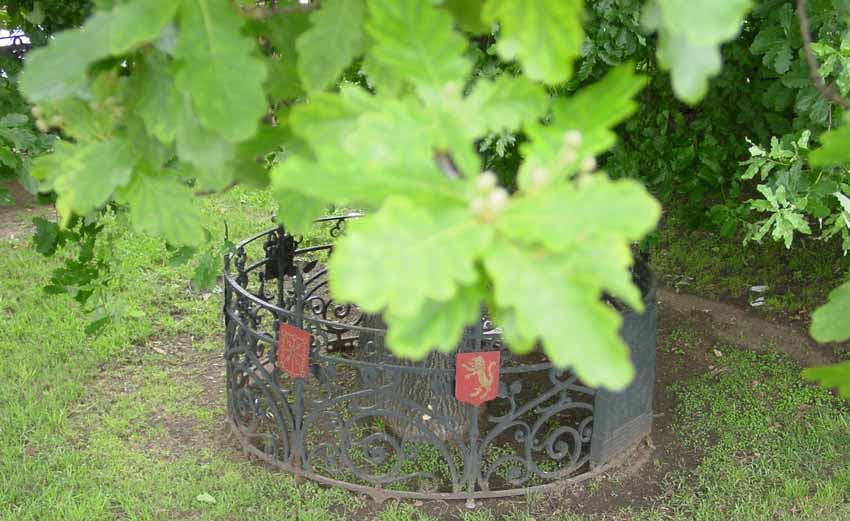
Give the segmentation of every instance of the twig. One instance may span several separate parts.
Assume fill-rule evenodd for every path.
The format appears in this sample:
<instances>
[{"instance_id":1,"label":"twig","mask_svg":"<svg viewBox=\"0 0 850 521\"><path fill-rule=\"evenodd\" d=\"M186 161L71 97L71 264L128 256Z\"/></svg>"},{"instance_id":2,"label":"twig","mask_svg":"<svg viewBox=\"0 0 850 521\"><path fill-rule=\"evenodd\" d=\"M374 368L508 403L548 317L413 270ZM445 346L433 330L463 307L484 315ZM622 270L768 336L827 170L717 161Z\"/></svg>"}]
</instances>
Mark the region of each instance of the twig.
<instances>
[{"instance_id":1,"label":"twig","mask_svg":"<svg viewBox=\"0 0 850 521\"><path fill-rule=\"evenodd\" d=\"M843 97L830 85L826 83L819 71L819 65L811 47L812 41L809 24L809 20L806 12L807 0L797 0L797 15L799 20L804 52L809 68L810 78L822 96L836 104L846 109L850 109L850 99Z\"/></svg>"},{"instance_id":2,"label":"twig","mask_svg":"<svg viewBox=\"0 0 850 521\"><path fill-rule=\"evenodd\" d=\"M457 168L451 156L446 152L435 152L434 159L438 167L448 179L461 179L463 176Z\"/></svg>"},{"instance_id":3,"label":"twig","mask_svg":"<svg viewBox=\"0 0 850 521\"><path fill-rule=\"evenodd\" d=\"M283 6L260 7L258 6L247 10L246 15L250 18L257 20L283 14L303 12L309 12L318 8L320 4L316 0L307 4L302 4Z\"/></svg>"},{"instance_id":4,"label":"twig","mask_svg":"<svg viewBox=\"0 0 850 521\"><path fill-rule=\"evenodd\" d=\"M204 190L193 193L195 197L201 197L210 196L215 194L224 193L234 188L238 185L238 182L234 181L227 186L220 190Z\"/></svg>"}]
</instances>

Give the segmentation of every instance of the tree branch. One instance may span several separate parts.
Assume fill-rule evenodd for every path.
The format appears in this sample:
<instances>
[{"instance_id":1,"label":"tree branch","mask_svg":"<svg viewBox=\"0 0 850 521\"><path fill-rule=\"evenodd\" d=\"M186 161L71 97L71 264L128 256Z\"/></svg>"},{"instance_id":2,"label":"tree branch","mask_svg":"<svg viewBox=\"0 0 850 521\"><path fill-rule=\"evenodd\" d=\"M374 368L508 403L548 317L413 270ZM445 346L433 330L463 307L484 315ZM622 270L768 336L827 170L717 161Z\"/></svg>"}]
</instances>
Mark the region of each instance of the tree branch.
<instances>
[{"instance_id":1,"label":"tree branch","mask_svg":"<svg viewBox=\"0 0 850 521\"><path fill-rule=\"evenodd\" d=\"M283 6L278 6L274 5L269 7L261 7L259 6L246 10L246 15L250 18L257 20L283 14L302 12L308 12L317 9L320 5L318 1L313 1L308 4L302 4Z\"/></svg>"},{"instance_id":2,"label":"tree branch","mask_svg":"<svg viewBox=\"0 0 850 521\"><path fill-rule=\"evenodd\" d=\"M809 67L810 78L820 93L828 100L846 109L850 109L850 99L843 97L830 85L826 83L819 71L819 65L811 47L812 41L809 24L809 20L806 12L807 0L797 0L797 14L799 21L804 53Z\"/></svg>"},{"instance_id":3,"label":"tree branch","mask_svg":"<svg viewBox=\"0 0 850 521\"><path fill-rule=\"evenodd\" d=\"M449 179L461 179L463 176L456 166L451 156L447 152L439 151L434 154L434 159L441 172Z\"/></svg>"},{"instance_id":4,"label":"tree branch","mask_svg":"<svg viewBox=\"0 0 850 521\"><path fill-rule=\"evenodd\" d=\"M193 194L196 197L205 197L213 195L225 193L229 191L238 186L238 181L233 181L221 190L206 190L198 191Z\"/></svg>"}]
</instances>

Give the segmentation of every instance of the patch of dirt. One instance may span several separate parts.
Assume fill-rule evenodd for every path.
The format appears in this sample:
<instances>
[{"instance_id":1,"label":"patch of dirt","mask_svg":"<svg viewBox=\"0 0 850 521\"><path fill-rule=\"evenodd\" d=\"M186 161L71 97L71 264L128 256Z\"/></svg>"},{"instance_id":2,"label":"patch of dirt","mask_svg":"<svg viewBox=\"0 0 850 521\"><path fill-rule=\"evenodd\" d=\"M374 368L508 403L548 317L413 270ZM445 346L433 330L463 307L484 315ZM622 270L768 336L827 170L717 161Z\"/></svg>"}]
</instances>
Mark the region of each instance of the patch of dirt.
<instances>
[{"instance_id":1,"label":"patch of dirt","mask_svg":"<svg viewBox=\"0 0 850 521\"><path fill-rule=\"evenodd\" d=\"M181 383L190 383L197 391L180 397L186 411L180 411L180 404L175 408L158 406L147 415L146 424L138 430L161 429L168 435L153 436L138 448L153 456L168 460L174 460L204 448L224 448L239 458L242 451L230 435L225 422L224 379L225 365L220 352L196 350L192 336L181 336L168 342L152 339L142 346L136 346L122 360L102 366L100 374L89 386L89 394L75 408L73 416L80 425L79 434L75 442L79 446L85 446L92 426L87 423L109 414L119 396L141 395L146 385L139 373L139 368L154 363L162 368L178 389ZM212 423L199 421L194 411L212 412L216 419Z\"/></svg>"},{"instance_id":2,"label":"patch of dirt","mask_svg":"<svg viewBox=\"0 0 850 521\"><path fill-rule=\"evenodd\" d=\"M658 294L661 307L671 309L688 316L698 324L700 329L716 342L729 344L759 352L780 351L803 366L823 365L835 362L834 346L817 344L800 324L766 319L763 313L759 313L733 305L696 296L677 292L667 289L661 289Z\"/></svg>"},{"instance_id":3,"label":"patch of dirt","mask_svg":"<svg viewBox=\"0 0 850 521\"><path fill-rule=\"evenodd\" d=\"M0 182L0 187L8 189L13 200L13 205L6 205L0 204L0 240L8 241L28 237L34 228L31 222L33 216L47 214L55 217L55 211L52 207L44 206L38 206L36 197L29 193L18 182Z\"/></svg>"}]
</instances>

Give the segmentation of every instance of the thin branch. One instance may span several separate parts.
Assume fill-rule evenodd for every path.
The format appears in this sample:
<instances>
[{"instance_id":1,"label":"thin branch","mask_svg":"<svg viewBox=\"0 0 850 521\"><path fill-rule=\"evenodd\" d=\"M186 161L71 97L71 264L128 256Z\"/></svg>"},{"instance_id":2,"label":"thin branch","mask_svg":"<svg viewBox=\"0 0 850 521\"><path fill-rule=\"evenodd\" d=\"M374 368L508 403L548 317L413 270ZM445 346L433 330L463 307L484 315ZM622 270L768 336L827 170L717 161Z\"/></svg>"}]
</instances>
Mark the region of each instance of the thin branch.
<instances>
[{"instance_id":1,"label":"thin branch","mask_svg":"<svg viewBox=\"0 0 850 521\"><path fill-rule=\"evenodd\" d=\"M434 154L434 159L438 167L445 176L450 179L461 179L463 176L456 166L450 154L441 151Z\"/></svg>"},{"instance_id":2,"label":"thin branch","mask_svg":"<svg viewBox=\"0 0 850 521\"><path fill-rule=\"evenodd\" d=\"M807 0L797 0L797 15L799 20L804 52L809 68L810 77L815 86L821 94L823 96L830 101L846 109L850 109L850 99L843 97L830 85L826 83L819 71L819 65L811 47L812 45L812 39L810 31L809 20L806 12Z\"/></svg>"},{"instance_id":3,"label":"thin branch","mask_svg":"<svg viewBox=\"0 0 850 521\"><path fill-rule=\"evenodd\" d=\"M233 181L227 186L220 190L204 190L195 192L194 195L196 197L204 197L213 195L218 194L225 193L238 186L238 181Z\"/></svg>"},{"instance_id":4,"label":"thin branch","mask_svg":"<svg viewBox=\"0 0 850 521\"><path fill-rule=\"evenodd\" d=\"M246 15L250 18L257 20L272 17L277 15L304 12L309 12L317 9L320 5L318 2L314 1L308 4L302 4L282 6L278 6L262 7L258 6L247 10Z\"/></svg>"}]
</instances>

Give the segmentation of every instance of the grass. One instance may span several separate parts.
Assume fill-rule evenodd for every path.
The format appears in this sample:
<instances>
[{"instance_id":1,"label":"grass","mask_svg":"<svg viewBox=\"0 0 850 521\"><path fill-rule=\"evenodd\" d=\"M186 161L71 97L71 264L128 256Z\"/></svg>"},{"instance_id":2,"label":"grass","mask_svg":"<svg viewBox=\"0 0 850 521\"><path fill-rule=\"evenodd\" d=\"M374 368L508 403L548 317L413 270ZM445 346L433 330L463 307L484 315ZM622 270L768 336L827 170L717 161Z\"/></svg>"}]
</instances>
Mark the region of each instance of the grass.
<instances>
[{"instance_id":1,"label":"grass","mask_svg":"<svg viewBox=\"0 0 850 521\"><path fill-rule=\"evenodd\" d=\"M431 521L437 518L410 502L389 502L376 509L358 495L301 482L241 457L222 423L224 400L216 381L211 384L197 368L219 356L221 337L219 293L196 292L189 286L190 266L169 267L167 250L157 241L132 233L116 234L115 250L121 252L113 294L116 304L135 311L134 318L115 323L95 338L82 334L86 321L70 298L45 298L41 290L56 262L42 258L24 241L0 242L0 311L4 323L0 331L0 517L3 521L148 520L324 520L364 518L382 521ZM800 380L797 368L777 356L761 356L722 345L724 370L682 382L677 389L682 444L706 449L694 471L669 475L667 491L654 509L610 513L613 519L675 520L848 519L850 499L850 416L842 402ZM234 191L202 202L209 225L222 234L224 216L234 239L270 225L273 202L265 195ZM474 511L453 503L445 512L463 521L523 521L591 519L569 511L569 499L556 516L540 512L547 499L537 497L500 507L481 506ZM762 261L758 260L727 283L694 278L691 288L706 284L719 291L746 286ZM686 264L685 247L670 243L655 262ZM674 331L673 345L695 343L695 332L685 328ZM719 256L733 254L732 248L707 240L695 249L720 247ZM690 274L717 267L690 265Z\"/></svg>"},{"instance_id":2,"label":"grass","mask_svg":"<svg viewBox=\"0 0 850 521\"><path fill-rule=\"evenodd\" d=\"M789 251L783 245L768 238L761 244L752 243L744 247L740 238L726 238L714 233L690 229L677 215L668 215L657 232L653 246L652 264L664 283L676 289L708 297L723 297L745 302L761 295L750 292L751 286L768 285L769 289L765 296L764 309L784 312L806 320L813 310L825 302L829 291L850 278L850 256L844 256L836 243L825 243L797 238Z\"/></svg>"},{"instance_id":3,"label":"grass","mask_svg":"<svg viewBox=\"0 0 850 521\"><path fill-rule=\"evenodd\" d=\"M217 356L220 340L219 296L195 292L189 287L190 267L170 268L166 249L157 241L128 232L118 237L115 247L120 253L114 291L115 305L137 310L135 319L119 321L97 337L87 337L82 331L87 321L69 298L47 298L40 292L56 262L41 258L25 241L0 242L0 271L5 274L0 297L4 326L0 332L0 520L178 519L234 519L235 512L249 513L253 519L334 519L362 503L361 499L309 485L296 487L292 479L235 457L235 449L215 440L227 437L220 424L223 399L219 396L210 403L199 399L201 384L191 370L170 365L174 358L156 352L177 342L191 342L191 357ZM234 237L241 237L269 225L273 204L266 196L235 191L224 197L203 202L209 224L223 234L223 214ZM210 439L195 440L170 431L184 423L193 424ZM200 501L204 493L212 497L215 503Z\"/></svg>"},{"instance_id":4,"label":"grass","mask_svg":"<svg viewBox=\"0 0 850 521\"><path fill-rule=\"evenodd\" d=\"M671 476L669 490L674 491L662 500L670 515L646 511L634 519L714 520L719 519L774 520L841 520L850 518L850 461L845 457L850 444L850 416L845 404L830 394L800 381L798 367L776 355L760 355L723 346L725 368L684 383L677 389L683 443L692 447L708 448L693 476Z\"/></svg>"}]
</instances>

